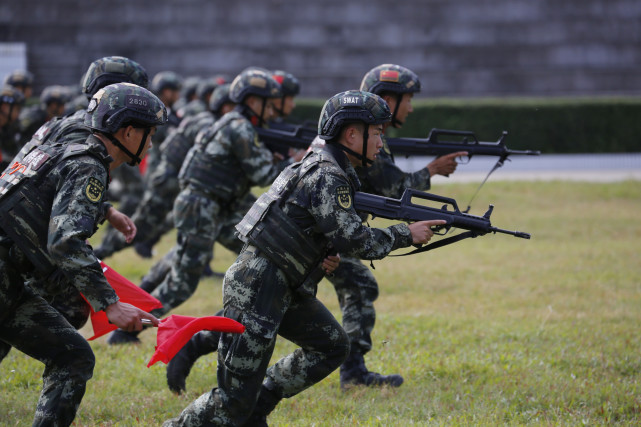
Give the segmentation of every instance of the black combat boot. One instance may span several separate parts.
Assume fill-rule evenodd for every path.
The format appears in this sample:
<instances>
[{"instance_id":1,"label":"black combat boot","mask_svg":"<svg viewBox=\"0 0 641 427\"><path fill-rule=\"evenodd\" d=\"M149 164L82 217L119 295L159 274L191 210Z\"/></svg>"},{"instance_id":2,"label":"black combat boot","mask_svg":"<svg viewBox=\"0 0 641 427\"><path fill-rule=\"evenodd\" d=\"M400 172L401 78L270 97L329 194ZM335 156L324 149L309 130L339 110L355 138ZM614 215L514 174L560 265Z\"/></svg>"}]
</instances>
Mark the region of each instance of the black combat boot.
<instances>
[{"instance_id":1,"label":"black combat boot","mask_svg":"<svg viewBox=\"0 0 641 427\"><path fill-rule=\"evenodd\" d=\"M262 384L256 405L251 415L243 426L246 427L268 427L266 419L268 415L272 412L282 398L282 396L275 390L270 389L268 385ZM269 383L269 380L265 381Z\"/></svg>"},{"instance_id":2,"label":"black combat boot","mask_svg":"<svg viewBox=\"0 0 641 427\"><path fill-rule=\"evenodd\" d=\"M167 365L166 376L169 389L173 392L180 395L186 388L186 379L193 365L199 357L217 351L218 343L220 337L220 333L212 331L201 331L194 335L170 361Z\"/></svg>"},{"instance_id":3,"label":"black combat boot","mask_svg":"<svg viewBox=\"0 0 641 427\"><path fill-rule=\"evenodd\" d=\"M141 331L136 331L128 332L121 329L116 329L110 336L107 341L109 345L132 344L139 344L140 342L138 335Z\"/></svg>"},{"instance_id":4,"label":"black combat boot","mask_svg":"<svg viewBox=\"0 0 641 427\"><path fill-rule=\"evenodd\" d=\"M377 386L381 386L388 385L392 387L399 387L403 382L403 377L397 374L385 375L368 371L365 365L363 355L357 351L352 351L340 368L340 381L341 389L345 390L354 385Z\"/></svg>"}]
</instances>

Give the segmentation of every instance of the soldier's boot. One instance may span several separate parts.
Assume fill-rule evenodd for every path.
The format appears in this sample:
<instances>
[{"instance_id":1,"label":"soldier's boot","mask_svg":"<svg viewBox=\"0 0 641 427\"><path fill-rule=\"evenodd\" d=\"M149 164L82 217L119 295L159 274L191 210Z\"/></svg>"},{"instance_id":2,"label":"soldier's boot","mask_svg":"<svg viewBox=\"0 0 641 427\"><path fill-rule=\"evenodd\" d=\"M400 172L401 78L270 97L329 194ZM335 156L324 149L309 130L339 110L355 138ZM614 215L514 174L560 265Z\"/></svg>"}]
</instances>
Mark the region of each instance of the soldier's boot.
<instances>
[{"instance_id":1,"label":"soldier's boot","mask_svg":"<svg viewBox=\"0 0 641 427\"><path fill-rule=\"evenodd\" d=\"M209 331L196 333L171 360L167 365L166 376L169 389L173 392L180 395L186 388L186 379L189 374L192 367L198 358L207 354L217 351L218 343L220 337L220 333Z\"/></svg>"},{"instance_id":2,"label":"soldier's boot","mask_svg":"<svg viewBox=\"0 0 641 427\"><path fill-rule=\"evenodd\" d=\"M243 426L246 427L268 427L266 418L274 409L282 398L282 396L276 391L263 384L260 391L256 405L251 415Z\"/></svg>"},{"instance_id":3,"label":"soldier's boot","mask_svg":"<svg viewBox=\"0 0 641 427\"><path fill-rule=\"evenodd\" d=\"M109 345L132 344L139 344L140 342L138 335L141 331L136 331L128 332L121 329L116 329L110 336L107 341Z\"/></svg>"},{"instance_id":4,"label":"soldier's boot","mask_svg":"<svg viewBox=\"0 0 641 427\"><path fill-rule=\"evenodd\" d=\"M355 385L374 386L381 386L388 385L392 387L399 387L403 382L403 377L397 374L385 375L368 371L365 365L363 355L357 351L352 351L340 368L340 386L343 391Z\"/></svg>"}]
</instances>

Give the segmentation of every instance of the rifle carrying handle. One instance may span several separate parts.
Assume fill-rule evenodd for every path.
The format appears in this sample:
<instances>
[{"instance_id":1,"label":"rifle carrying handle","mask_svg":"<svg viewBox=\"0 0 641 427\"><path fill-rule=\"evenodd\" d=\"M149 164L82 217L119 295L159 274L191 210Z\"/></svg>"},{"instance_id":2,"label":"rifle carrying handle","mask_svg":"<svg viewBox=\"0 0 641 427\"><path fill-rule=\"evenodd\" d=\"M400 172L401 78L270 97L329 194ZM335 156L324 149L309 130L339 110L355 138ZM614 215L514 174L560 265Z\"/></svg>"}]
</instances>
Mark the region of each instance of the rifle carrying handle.
<instances>
[{"instance_id":1,"label":"rifle carrying handle","mask_svg":"<svg viewBox=\"0 0 641 427\"><path fill-rule=\"evenodd\" d=\"M423 192L415 189L407 188L404 192L401 198L402 205L415 205L411 201L413 197L437 202L452 206L455 212L460 212L456 200L448 197L440 196L435 194ZM443 210L446 210L444 205Z\"/></svg>"}]
</instances>

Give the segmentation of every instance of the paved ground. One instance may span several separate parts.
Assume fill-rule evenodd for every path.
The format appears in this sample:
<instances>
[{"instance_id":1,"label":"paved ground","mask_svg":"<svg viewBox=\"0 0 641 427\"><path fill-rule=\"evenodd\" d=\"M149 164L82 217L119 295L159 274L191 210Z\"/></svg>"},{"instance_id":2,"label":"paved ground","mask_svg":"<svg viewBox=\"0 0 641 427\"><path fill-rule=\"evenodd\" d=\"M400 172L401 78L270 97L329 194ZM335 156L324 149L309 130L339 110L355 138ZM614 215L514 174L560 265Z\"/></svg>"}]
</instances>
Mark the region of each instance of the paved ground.
<instances>
[{"instance_id":1,"label":"paved ground","mask_svg":"<svg viewBox=\"0 0 641 427\"><path fill-rule=\"evenodd\" d=\"M627 180L634 180L641 181L641 153L625 153L621 154L574 154L530 156L515 156L492 174L490 181L505 180L568 180L594 182L611 182ZM449 178L438 176L432 182L439 184L451 182L481 182L496 162L496 158L484 156L478 156L471 159L469 163L459 165L456 172ZM410 171L419 169L431 161L429 157L416 157L408 159L397 157L396 162L403 170Z\"/></svg>"}]
</instances>

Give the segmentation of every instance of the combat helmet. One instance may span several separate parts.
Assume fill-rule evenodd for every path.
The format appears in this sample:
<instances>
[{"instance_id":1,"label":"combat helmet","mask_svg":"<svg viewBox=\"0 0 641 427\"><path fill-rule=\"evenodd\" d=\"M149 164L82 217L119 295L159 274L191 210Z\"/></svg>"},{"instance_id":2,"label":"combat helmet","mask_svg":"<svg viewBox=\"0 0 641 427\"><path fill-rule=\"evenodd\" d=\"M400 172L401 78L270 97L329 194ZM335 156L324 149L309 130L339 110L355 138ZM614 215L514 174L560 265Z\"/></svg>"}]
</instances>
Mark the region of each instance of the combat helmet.
<instances>
[{"instance_id":1,"label":"combat helmet","mask_svg":"<svg viewBox=\"0 0 641 427\"><path fill-rule=\"evenodd\" d=\"M421 84L417 75L412 71L405 67L394 64L382 64L372 69L366 73L361 83L360 90L366 91L380 95L387 93L392 93L397 95L397 100L395 110L392 115L392 123L395 127L404 124L396 119L396 114L401 102L403 94L420 92L421 88Z\"/></svg>"},{"instance_id":2,"label":"combat helmet","mask_svg":"<svg viewBox=\"0 0 641 427\"><path fill-rule=\"evenodd\" d=\"M335 95L326 101L321 111L318 126L318 134L321 139L326 140L331 143L337 139L343 126L350 123L362 122L367 125L378 124L382 124L390 121L391 115L388 104L379 95L364 91L350 90ZM368 133L367 134L367 126L364 133L363 150L362 154L356 153L341 144L340 148L361 159L364 168L371 161L366 158Z\"/></svg>"},{"instance_id":3,"label":"combat helmet","mask_svg":"<svg viewBox=\"0 0 641 427\"><path fill-rule=\"evenodd\" d=\"M221 107L228 102L232 102L229 95L231 83L225 83L221 84L215 89L210 98L209 105L209 110L214 113L219 115Z\"/></svg>"},{"instance_id":4,"label":"combat helmet","mask_svg":"<svg viewBox=\"0 0 641 427\"><path fill-rule=\"evenodd\" d=\"M33 86L34 78L33 74L25 70L15 70L9 74L4 78L3 85L10 85L19 88L29 87Z\"/></svg>"},{"instance_id":5,"label":"combat helmet","mask_svg":"<svg viewBox=\"0 0 641 427\"><path fill-rule=\"evenodd\" d=\"M147 137L152 127L162 125L167 122L167 111L161 100L147 89L130 83L117 83L105 87L97 92L90 101L85 117L84 124L94 131L100 132L106 136L132 159L129 164L133 166L141 162L140 155L144 148ZM129 125L144 128L145 131L136 154L132 153L113 136L120 128Z\"/></svg>"},{"instance_id":6,"label":"combat helmet","mask_svg":"<svg viewBox=\"0 0 641 427\"><path fill-rule=\"evenodd\" d=\"M226 79L222 75L218 75L208 78L202 79L197 88L196 93L197 97L203 101L207 102L207 96L210 96L218 86L226 83Z\"/></svg>"},{"instance_id":7,"label":"combat helmet","mask_svg":"<svg viewBox=\"0 0 641 427\"><path fill-rule=\"evenodd\" d=\"M83 93L90 99L99 90L110 84L125 82L134 84L147 89L148 83L148 76L146 70L138 63L125 57L119 56L107 56L99 59L91 63L84 76L81 83Z\"/></svg>"},{"instance_id":8,"label":"combat helmet","mask_svg":"<svg viewBox=\"0 0 641 427\"><path fill-rule=\"evenodd\" d=\"M236 103L242 103L248 95L253 95L264 98L278 98L282 96L281 88L278 82L273 78L268 70L257 67L251 67L242 71L232 82L230 88L230 99Z\"/></svg>"},{"instance_id":9,"label":"combat helmet","mask_svg":"<svg viewBox=\"0 0 641 427\"><path fill-rule=\"evenodd\" d=\"M278 98L282 97L281 85L271 76L271 72L263 68L255 67L249 67L241 72L232 82L230 88L230 100L237 104L241 104L248 96L253 95L263 99L263 104L261 112L259 116L257 125L260 126L265 122L263 117L267 98Z\"/></svg>"},{"instance_id":10,"label":"combat helmet","mask_svg":"<svg viewBox=\"0 0 641 427\"><path fill-rule=\"evenodd\" d=\"M46 106L54 102L63 105L69 101L71 96L69 89L67 87L59 85L52 85L44 88L40 96L40 101L43 106Z\"/></svg>"},{"instance_id":11,"label":"combat helmet","mask_svg":"<svg viewBox=\"0 0 641 427\"><path fill-rule=\"evenodd\" d=\"M282 103L280 109L276 108L277 112L282 116L285 116L283 109L285 104L285 97L290 96L294 97L299 94L300 90L300 84L297 78L292 74L282 70L275 70L271 76L281 85L282 97Z\"/></svg>"},{"instance_id":12,"label":"combat helmet","mask_svg":"<svg viewBox=\"0 0 641 427\"><path fill-rule=\"evenodd\" d=\"M168 88L174 90L180 90L183 83L183 79L177 73L170 71L163 71L156 74L153 78L150 85L150 89L153 93L157 95L161 93L164 89Z\"/></svg>"},{"instance_id":13,"label":"combat helmet","mask_svg":"<svg viewBox=\"0 0 641 427\"><path fill-rule=\"evenodd\" d=\"M281 85L281 89L284 96L295 96L299 94L300 90L300 84L298 79L292 74L282 70L275 70L271 76Z\"/></svg>"}]
</instances>

